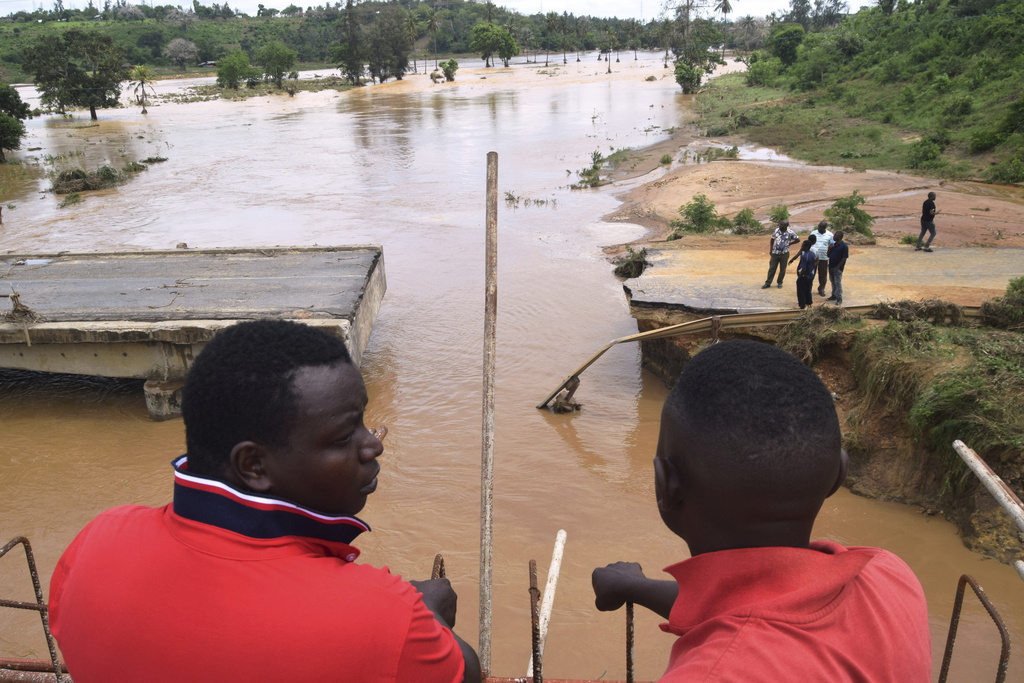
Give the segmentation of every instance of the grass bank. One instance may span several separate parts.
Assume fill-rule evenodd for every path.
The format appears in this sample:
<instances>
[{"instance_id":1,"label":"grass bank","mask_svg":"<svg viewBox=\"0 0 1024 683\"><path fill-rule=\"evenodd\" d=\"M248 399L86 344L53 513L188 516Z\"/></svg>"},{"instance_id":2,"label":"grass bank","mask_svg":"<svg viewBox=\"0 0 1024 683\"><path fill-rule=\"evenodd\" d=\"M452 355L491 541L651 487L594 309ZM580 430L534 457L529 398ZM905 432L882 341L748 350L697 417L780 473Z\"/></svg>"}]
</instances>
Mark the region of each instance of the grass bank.
<instances>
[{"instance_id":1,"label":"grass bank","mask_svg":"<svg viewBox=\"0 0 1024 683\"><path fill-rule=\"evenodd\" d=\"M844 414L844 438L855 476L875 479L865 488L878 497L917 502L942 511L962 528L967 545L1005 560L1020 549L1014 525L1003 522L1001 512L978 509L979 484L951 447L954 440L962 440L977 452L1015 491L1024 492L1024 277L1010 282L1006 295L985 305L981 323L967 320L957 306L939 301L882 303L872 315L862 318L831 307L817 307L780 334L778 345L815 364L841 347L856 386L856 395L843 396L839 407ZM893 440L903 440L902 446L892 447Z\"/></svg>"},{"instance_id":2,"label":"grass bank","mask_svg":"<svg viewBox=\"0 0 1024 683\"><path fill-rule=\"evenodd\" d=\"M896 84L891 84L891 93L879 93L879 89L889 87L867 80L850 81L824 91L796 92L787 89L745 85L744 73L724 75L710 81L697 97L697 109L701 117L698 123L703 135L710 137L737 135L757 144L778 149L786 155L818 165L835 165L861 170L903 170L954 178L972 178L981 176L988 162L987 157L969 154L948 143L941 158L923 162L914 156L921 147L914 145L933 133L928 130L918 130L891 122L884 111L877 111L878 119L870 118L857 107L870 90L872 102L888 97L899 102L903 92ZM968 138L972 131L968 128L959 133Z\"/></svg>"}]
</instances>

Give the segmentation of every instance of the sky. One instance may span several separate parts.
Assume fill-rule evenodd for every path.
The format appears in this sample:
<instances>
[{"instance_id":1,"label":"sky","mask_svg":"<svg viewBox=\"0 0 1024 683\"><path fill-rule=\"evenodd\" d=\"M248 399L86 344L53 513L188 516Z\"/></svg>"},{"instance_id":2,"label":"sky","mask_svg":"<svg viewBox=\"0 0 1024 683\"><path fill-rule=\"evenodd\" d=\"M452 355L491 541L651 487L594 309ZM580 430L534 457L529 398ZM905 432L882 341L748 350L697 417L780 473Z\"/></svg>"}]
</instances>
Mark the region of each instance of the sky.
<instances>
[{"instance_id":1,"label":"sky","mask_svg":"<svg viewBox=\"0 0 1024 683\"><path fill-rule=\"evenodd\" d=\"M608 18L612 17L641 19L645 21L659 17L665 0L494 0L496 5L515 10L523 14L555 11L559 13L566 11L573 14ZM730 16L734 18L749 14L758 17L764 16L773 11L783 11L788 9L790 0L731 0L733 11ZM281 9L293 3L302 6L315 5L328 3L333 4L333 0L227 0L230 7L254 15L258 4L262 2L266 6ZM53 0L0 0L0 17L22 10L31 11L42 6L47 9L53 8ZM131 4L191 4L191 0L151 0L137 0ZM66 8L85 8L88 4L88 0L63 0ZM203 4L208 6L219 0L199 0ZM102 6L104 0L92 0L96 6ZM858 3L853 0L851 6Z\"/></svg>"}]
</instances>

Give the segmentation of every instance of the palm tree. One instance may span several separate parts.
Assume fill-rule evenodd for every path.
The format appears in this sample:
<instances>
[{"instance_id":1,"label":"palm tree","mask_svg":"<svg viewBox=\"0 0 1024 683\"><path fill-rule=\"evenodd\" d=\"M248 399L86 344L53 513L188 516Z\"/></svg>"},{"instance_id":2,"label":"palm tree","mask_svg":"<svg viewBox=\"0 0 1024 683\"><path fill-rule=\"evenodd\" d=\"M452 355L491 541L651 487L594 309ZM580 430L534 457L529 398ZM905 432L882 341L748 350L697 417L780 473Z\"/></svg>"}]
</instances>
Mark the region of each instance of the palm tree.
<instances>
[{"instance_id":1,"label":"palm tree","mask_svg":"<svg viewBox=\"0 0 1024 683\"><path fill-rule=\"evenodd\" d=\"M432 9L429 14L426 29L428 33L430 33L433 39L435 63L435 72L437 69L437 57L436 34L440 28L441 22L436 9Z\"/></svg>"},{"instance_id":2,"label":"palm tree","mask_svg":"<svg viewBox=\"0 0 1024 683\"><path fill-rule=\"evenodd\" d=\"M723 22L727 22L727 15L732 12L733 8L728 0L717 0L715 7L715 10L721 13L723 17ZM725 46L725 42L723 42L722 51L723 60L724 58Z\"/></svg>"},{"instance_id":3,"label":"palm tree","mask_svg":"<svg viewBox=\"0 0 1024 683\"><path fill-rule=\"evenodd\" d=\"M559 28L561 35L561 40L563 52L563 64L567 64L566 49L566 37L569 27L569 18L567 12L563 12L563 14L559 19Z\"/></svg>"},{"instance_id":4,"label":"palm tree","mask_svg":"<svg viewBox=\"0 0 1024 683\"><path fill-rule=\"evenodd\" d=\"M580 53L585 49L584 40L589 28L589 20L585 17L581 17L576 20L575 27L574 28L577 40L577 62L581 62Z\"/></svg>"},{"instance_id":5,"label":"palm tree","mask_svg":"<svg viewBox=\"0 0 1024 683\"><path fill-rule=\"evenodd\" d=\"M628 36L634 50L634 58L636 62L638 60L637 53L639 30L639 26L637 21L634 19L630 21L628 29Z\"/></svg>"},{"instance_id":6,"label":"palm tree","mask_svg":"<svg viewBox=\"0 0 1024 683\"><path fill-rule=\"evenodd\" d=\"M548 47L545 66L548 66L549 62L549 57L551 49L552 36L558 31L559 17L556 12L549 12L546 16L546 27L548 35Z\"/></svg>"},{"instance_id":7,"label":"palm tree","mask_svg":"<svg viewBox=\"0 0 1024 683\"><path fill-rule=\"evenodd\" d=\"M526 58L527 63L529 63L529 56L530 44L532 37L532 29L528 26L524 26L521 31L521 34L525 50Z\"/></svg>"},{"instance_id":8,"label":"palm tree","mask_svg":"<svg viewBox=\"0 0 1024 683\"><path fill-rule=\"evenodd\" d=\"M495 10L495 6L492 1L488 1L485 7L485 11L486 21L489 23L493 23L493 18Z\"/></svg>"},{"instance_id":9,"label":"palm tree","mask_svg":"<svg viewBox=\"0 0 1024 683\"><path fill-rule=\"evenodd\" d=\"M611 67L610 54L613 49L615 49L616 43L616 38L611 26L609 25L606 29L606 34L608 42L608 55L606 60L608 63L607 73L612 73Z\"/></svg>"},{"instance_id":10,"label":"palm tree","mask_svg":"<svg viewBox=\"0 0 1024 683\"><path fill-rule=\"evenodd\" d=\"M141 113L144 115L148 114L146 107L146 89L147 87L155 94L152 84L153 82L153 75L149 67L140 65L134 67L129 76L130 85L134 85L134 92L138 101L142 104L142 109Z\"/></svg>"},{"instance_id":11,"label":"palm tree","mask_svg":"<svg viewBox=\"0 0 1024 683\"><path fill-rule=\"evenodd\" d=\"M749 51L751 42L758 30L758 24L756 19L750 15L746 15L740 19L738 23L741 35L742 35L745 48Z\"/></svg>"},{"instance_id":12,"label":"palm tree","mask_svg":"<svg viewBox=\"0 0 1024 683\"><path fill-rule=\"evenodd\" d=\"M410 53L412 53L412 49L418 36L418 28L417 23L411 12L406 15L404 28L408 38L408 43L410 47ZM413 59L414 73L418 73L415 56L413 54Z\"/></svg>"}]
</instances>

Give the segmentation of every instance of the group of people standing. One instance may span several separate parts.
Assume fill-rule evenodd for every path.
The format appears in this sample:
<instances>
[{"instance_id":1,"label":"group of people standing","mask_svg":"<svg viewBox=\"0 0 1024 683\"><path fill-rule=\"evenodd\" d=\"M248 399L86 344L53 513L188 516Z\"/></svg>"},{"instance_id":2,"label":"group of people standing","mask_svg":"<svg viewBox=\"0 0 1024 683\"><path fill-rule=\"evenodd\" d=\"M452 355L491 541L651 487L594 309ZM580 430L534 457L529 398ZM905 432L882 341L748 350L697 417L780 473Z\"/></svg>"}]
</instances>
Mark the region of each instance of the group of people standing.
<instances>
[{"instance_id":1,"label":"group of people standing","mask_svg":"<svg viewBox=\"0 0 1024 683\"><path fill-rule=\"evenodd\" d=\"M828 223L823 220L818 224L816 232L812 232L803 243L799 252L790 258L790 246L800 241L799 237L789 226L788 220L782 220L770 239L770 264L768 274L762 289L770 288L773 279L778 271L777 287L781 289L788 265L798 259L797 274L797 296L799 308L803 309L812 305L812 292L814 279L817 274L819 296L825 296L825 283L831 281L831 292L826 301L841 305L843 296L842 277L849 254L849 247L844 241L844 232L840 230L833 233L828 229Z\"/></svg>"}]
</instances>

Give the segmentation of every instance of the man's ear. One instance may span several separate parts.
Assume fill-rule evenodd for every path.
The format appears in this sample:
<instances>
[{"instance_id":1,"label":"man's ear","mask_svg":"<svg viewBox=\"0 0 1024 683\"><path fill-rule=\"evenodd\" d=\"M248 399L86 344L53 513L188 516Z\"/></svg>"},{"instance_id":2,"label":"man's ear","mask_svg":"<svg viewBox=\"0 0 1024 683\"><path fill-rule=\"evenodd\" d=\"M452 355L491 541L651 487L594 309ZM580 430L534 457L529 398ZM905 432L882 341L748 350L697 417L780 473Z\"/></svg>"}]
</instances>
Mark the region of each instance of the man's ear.
<instances>
[{"instance_id":1,"label":"man's ear","mask_svg":"<svg viewBox=\"0 0 1024 683\"><path fill-rule=\"evenodd\" d=\"M836 480L826 497L829 497L835 493L842 485L846 479L848 471L848 455L845 449L841 449L840 454L841 459L840 466L840 470Z\"/></svg>"},{"instance_id":2,"label":"man's ear","mask_svg":"<svg viewBox=\"0 0 1024 683\"><path fill-rule=\"evenodd\" d=\"M265 465L266 451L262 445L252 441L243 441L234 446L230 454L230 469L234 479L246 489L258 493L265 493L271 490L272 484L267 473Z\"/></svg>"},{"instance_id":3,"label":"man's ear","mask_svg":"<svg viewBox=\"0 0 1024 683\"><path fill-rule=\"evenodd\" d=\"M683 478L676 463L668 458L657 456L654 460L655 486L657 503L660 512L665 513L673 509L682 502L683 494Z\"/></svg>"}]
</instances>

